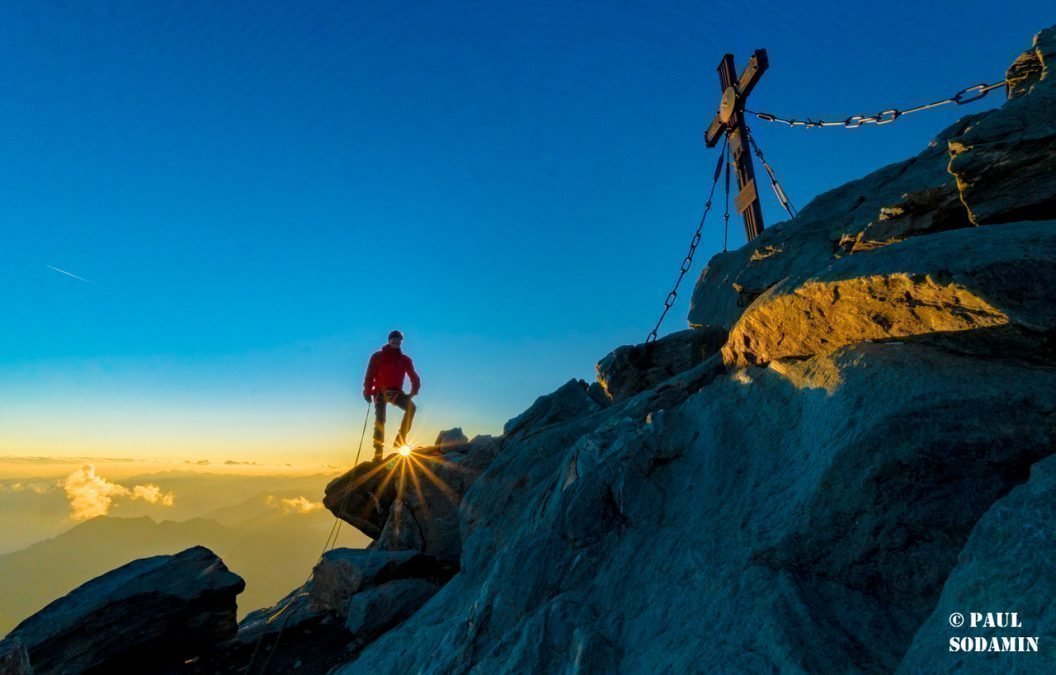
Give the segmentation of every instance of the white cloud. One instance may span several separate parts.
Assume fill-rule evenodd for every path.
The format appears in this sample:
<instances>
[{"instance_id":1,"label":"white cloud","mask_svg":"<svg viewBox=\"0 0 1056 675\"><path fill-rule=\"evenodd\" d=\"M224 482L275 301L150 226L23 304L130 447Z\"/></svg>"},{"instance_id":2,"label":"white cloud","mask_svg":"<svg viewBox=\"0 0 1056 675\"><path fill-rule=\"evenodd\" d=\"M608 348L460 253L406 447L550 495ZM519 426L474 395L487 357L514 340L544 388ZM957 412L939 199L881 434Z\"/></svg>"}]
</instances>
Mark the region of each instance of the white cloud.
<instances>
[{"instance_id":1,"label":"white cloud","mask_svg":"<svg viewBox=\"0 0 1056 675\"><path fill-rule=\"evenodd\" d=\"M107 514L115 498L139 499L152 504L159 504L165 506L172 506L174 501L174 493L162 493L159 486L151 484L134 486L130 489L122 485L111 482L98 475L93 465L86 465L68 476L63 483L64 488L71 507L71 518L75 520L85 520Z\"/></svg>"},{"instance_id":2,"label":"white cloud","mask_svg":"<svg viewBox=\"0 0 1056 675\"><path fill-rule=\"evenodd\" d=\"M45 494L51 490L51 486L49 483L40 481L26 482L20 480L9 483L0 483L0 491L22 492L26 491L30 491L36 494L41 495Z\"/></svg>"},{"instance_id":3,"label":"white cloud","mask_svg":"<svg viewBox=\"0 0 1056 675\"><path fill-rule=\"evenodd\" d=\"M269 495L266 500L267 505L273 508L281 509L284 514L304 514L323 509L324 505L320 502L313 502L302 495L295 498L279 498Z\"/></svg>"},{"instance_id":4,"label":"white cloud","mask_svg":"<svg viewBox=\"0 0 1056 675\"><path fill-rule=\"evenodd\" d=\"M133 499L141 499L152 504L160 504L164 506L172 506L174 502L174 494L170 492L168 493L162 493L159 485L150 484L145 485L138 485L133 487L131 495Z\"/></svg>"}]
</instances>

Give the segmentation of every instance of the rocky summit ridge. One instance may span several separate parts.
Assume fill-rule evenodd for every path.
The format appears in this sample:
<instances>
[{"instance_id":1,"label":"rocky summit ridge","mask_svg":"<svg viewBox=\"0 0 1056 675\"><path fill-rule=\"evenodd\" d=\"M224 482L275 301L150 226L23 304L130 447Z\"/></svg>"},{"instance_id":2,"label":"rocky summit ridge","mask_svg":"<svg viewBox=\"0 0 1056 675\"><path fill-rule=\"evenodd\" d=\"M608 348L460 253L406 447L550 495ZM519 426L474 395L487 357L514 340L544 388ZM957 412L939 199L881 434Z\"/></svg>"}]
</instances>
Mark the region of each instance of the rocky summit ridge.
<instances>
[{"instance_id":1,"label":"rocky summit ridge","mask_svg":"<svg viewBox=\"0 0 1056 675\"><path fill-rule=\"evenodd\" d=\"M468 438L454 429L413 457L357 466L326 487L325 506L375 540L367 550L337 549L324 554L307 583L275 606L252 613L234 630L234 576L199 548L161 562L139 561L91 582L20 625L0 646L0 673L102 671L132 654L141 655L138 672L282 672L384 673L989 672L1056 672L1056 462L1056 77L1056 28L1048 28L1008 70L1009 98L1000 108L962 118L919 154L821 195L791 220L776 224L743 248L713 257L695 285L689 328L647 345L622 346L598 363L598 382L570 381L508 422L501 436ZM162 590L140 587L154 567L183 557L178 579L206 564L194 589L168 595L198 600L160 612ZM113 636L92 631L116 609L124 606L127 625ZM1037 652L993 649L1027 637L1039 640ZM974 623L986 614L1014 616L1019 625Z\"/></svg>"}]
</instances>

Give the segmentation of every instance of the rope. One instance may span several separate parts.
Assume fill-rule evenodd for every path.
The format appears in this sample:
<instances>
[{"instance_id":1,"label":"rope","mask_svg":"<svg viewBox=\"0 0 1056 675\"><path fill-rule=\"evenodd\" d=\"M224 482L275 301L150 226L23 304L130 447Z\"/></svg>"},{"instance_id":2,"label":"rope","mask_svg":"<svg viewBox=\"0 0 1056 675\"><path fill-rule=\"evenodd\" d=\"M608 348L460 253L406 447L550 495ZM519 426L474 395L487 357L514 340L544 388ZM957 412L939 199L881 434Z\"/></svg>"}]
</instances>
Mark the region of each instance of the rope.
<instances>
[{"instance_id":1,"label":"rope","mask_svg":"<svg viewBox=\"0 0 1056 675\"><path fill-rule=\"evenodd\" d=\"M260 670L260 675L265 675L272 658L277 650L290 615L287 611L300 596L295 596L277 613L284 614L276 639ZM342 521L339 516L335 516L335 521L320 554L302 587L311 581L314 576L314 568L336 544ZM368 401L368 406L355 461L353 467L358 466L372 404ZM249 663L246 669L247 674L251 672L266 634L264 631L258 639ZM336 513L342 513L352 490L348 488Z\"/></svg>"},{"instance_id":2,"label":"rope","mask_svg":"<svg viewBox=\"0 0 1056 675\"><path fill-rule=\"evenodd\" d=\"M678 288L683 278L692 265L693 257L701 239L703 226L710 211L715 190L722 172L725 159L725 154L728 148L728 136L720 153L714 173L712 184L704 210L695 233L690 243L689 250L680 267L680 272L672 290L665 301L664 308L655 326L646 339L646 345L657 339L658 331L664 319L676 300Z\"/></svg>"}]
</instances>

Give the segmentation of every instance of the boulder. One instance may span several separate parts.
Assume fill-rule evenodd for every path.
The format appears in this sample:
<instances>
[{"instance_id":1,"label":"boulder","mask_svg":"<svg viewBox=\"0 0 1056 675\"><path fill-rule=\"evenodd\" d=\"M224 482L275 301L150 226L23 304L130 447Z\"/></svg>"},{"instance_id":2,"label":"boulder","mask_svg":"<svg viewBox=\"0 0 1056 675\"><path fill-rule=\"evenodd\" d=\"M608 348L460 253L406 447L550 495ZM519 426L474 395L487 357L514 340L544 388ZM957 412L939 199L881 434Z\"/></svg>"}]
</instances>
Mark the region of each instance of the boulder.
<instances>
[{"instance_id":1,"label":"boulder","mask_svg":"<svg viewBox=\"0 0 1056 675\"><path fill-rule=\"evenodd\" d=\"M455 428L441 431L438 435L434 445L440 449L441 453L463 451L468 444L469 440L459 426Z\"/></svg>"},{"instance_id":2,"label":"boulder","mask_svg":"<svg viewBox=\"0 0 1056 675\"><path fill-rule=\"evenodd\" d=\"M361 463L328 484L324 490L323 505L337 517L352 525L371 538L377 538L385 525L390 505L396 496L396 486L389 478L392 473L392 468L401 461L396 455L391 455L382 462Z\"/></svg>"},{"instance_id":3,"label":"boulder","mask_svg":"<svg viewBox=\"0 0 1056 675\"><path fill-rule=\"evenodd\" d=\"M308 597L310 606L318 610L330 610L335 612L344 620L347 616L348 602L352 596L372 587L395 580L410 578L430 579L440 583L450 577L450 571L437 561L414 551L398 551L350 549L335 549L326 553L315 567L312 586Z\"/></svg>"},{"instance_id":4,"label":"boulder","mask_svg":"<svg viewBox=\"0 0 1056 675\"><path fill-rule=\"evenodd\" d=\"M479 436L463 445L444 452L430 452L436 448L417 449L408 457L393 455L378 463L361 464L327 485L323 503L336 515L375 539L370 549L384 551L418 551L452 569L457 567L461 551L458 516L461 499L476 478L493 460L501 449L501 442L489 436Z\"/></svg>"},{"instance_id":5,"label":"boulder","mask_svg":"<svg viewBox=\"0 0 1056 675\"><path fill-rule=\"evenodd\" d=\"M590 414L602 408L589 394L587 384L582 380L572 379L550 394L541 396L524 412L506 422L504 426L504 434L507 438L519 434L531 434L549 426Z\"/></svg>"},{"instance_id":6,"label":"boulder","mask_svg":"<svg viewBox=\"0 0 1056 675\"><path fill-rule=\"evenodd\" d=\"M30 665L28 654L24 646L18 638L0 640L0 675L33 675L33 671Z\"/></svg>"},{"instance_id":7,"label":"boulder","mask_svg":"<svg viewBox=\"0 0 1056 675\"><path fill-rule=\"evenodd\" d=\"M392 581L353 596L348 604L346 628L355 638L357 642L368 642L384 631L404 621L416 611L440 589L437 585L423 579L415 579L411 578Z\"/></svg>"},{"instance_id":8,"label":"boulder","mask_svg":"<svg viewBox=\"0 0 1056 675\"><path fill-rule=\"evenodd\" d=\"M145 663L160 669L164 664L178 664L236 635L236 595L245 588L244 580L228 570L220 559L205 547L195 547L174 555L166 555L137 560L88 582L21 623L8 636L23 643L36 673L97 671L104 672L143 672Z\"/></svg>"},{"instance_id":9,"label":"boulder","mask_svg":"<svg viewBox=\"0 0 1056 675\"><path fill-rule=\"evenodd\" d=\"M691 369L718 350L726 340L726 331L713 328L683 330L666 336L652 343L619 347L596 364L597 380L609 400L619 402L645 390L651 389L673 376Z\"/></svg>"},{"instance_id":10,"label":"boulder","mask_svg":"<svg viewBox=\"0 0 1056 675\"><path fill-rule=\"evenodd\" d=\"M204 673L235 671L247 664L255 653L261 661L270 658L277 673L293 669L298 662L319 672L326 671L367 643L375 634L367 631L358 636L351 635L345 627L350 601L358 595L397 580L412 579L420 580L434 590L451 577L451 567L414 551L387 551L375 549L334 549L324 554L307 582L271 607L251 612L240 624L237 639L203 658L194 671ZM354 636L355 644L349 647Z\"/></svg>"}]
</instances>

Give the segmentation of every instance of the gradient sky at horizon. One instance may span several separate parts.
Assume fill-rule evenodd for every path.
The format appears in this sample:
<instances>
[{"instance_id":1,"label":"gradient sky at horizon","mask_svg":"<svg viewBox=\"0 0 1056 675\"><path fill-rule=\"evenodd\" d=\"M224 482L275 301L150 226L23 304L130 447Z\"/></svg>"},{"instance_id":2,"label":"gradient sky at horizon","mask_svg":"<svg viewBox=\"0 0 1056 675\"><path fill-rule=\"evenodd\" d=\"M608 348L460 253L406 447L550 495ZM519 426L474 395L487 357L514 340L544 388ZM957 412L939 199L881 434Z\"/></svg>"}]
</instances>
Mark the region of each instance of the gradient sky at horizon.
<instances>
[{"instance_id":1,"label":"gradient sky at horizon","mask_svg":"<svg viewBox=\"0 0 1056 675\"><path fill-rule=\"evenodd\" d=\"M461 425L469 434L499 432L504 421L572 377L591 378L595 361L617 345L642 341L658 314L699 217L715 158L701 140L720 97L715 67L728 50L742 67L754 48L767 47L772 65L754 94L752 107L788 116L836 118L929 102L981 81L994 82L1052 16L1049 2L813 3L529 3L489 2L283 3L263 2L112 3L14 2L0 7L0 242L0 454L249 460L314 466L352 460L366 409L359 392L366 360L392 327L401 328L424 381L417 438L430 442L438 429ZM757 138L798 207L824 191L916 153L957 117L1000 104L994 95L972 106L939 108L879 128L806 130L754 123ZM713 217L665 332L684 328L691 283L722 242L721 219ZM766 193L763 212L770 223L781 219L776 202ZM730 242L744 243L738 218Z\"/></svg>"}]
</instances>

